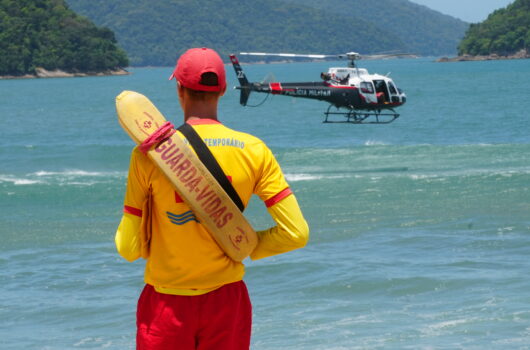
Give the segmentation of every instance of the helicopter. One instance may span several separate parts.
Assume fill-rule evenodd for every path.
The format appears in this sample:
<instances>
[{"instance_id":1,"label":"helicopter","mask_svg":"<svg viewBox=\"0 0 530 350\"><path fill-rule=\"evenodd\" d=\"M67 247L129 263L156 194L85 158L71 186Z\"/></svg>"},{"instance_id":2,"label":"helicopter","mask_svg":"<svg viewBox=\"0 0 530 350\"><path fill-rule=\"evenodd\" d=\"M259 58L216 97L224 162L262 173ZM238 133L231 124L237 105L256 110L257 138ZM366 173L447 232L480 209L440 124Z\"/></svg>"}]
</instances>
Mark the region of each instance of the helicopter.
<instances>
[{"instance_id":1,"label":"helicopter","mask_svg":"<svg viewBox=\"0 0 530 350\"><path fill-rule=\"evenodd\" d=\"M357 67L355 61L365 57L373 59L401 56L406 54L375 55L363 56L355 52L336 55L308 55L280 53L242 52L241 55L290 57L300 57L314 59L339 58L348 60L348 67L330 67L327 72L321 73L321 81L311 82L249 82L235 54L229 56L240 85L234 88L241 90L240 97L240 104L246 107L250 92L256 92L320 100L330 104L325 113L324 123L380 124L387 124L392 122L400 116L394 109L404 104L407 99L406 94L398 88L390 77L377 74L369 74L367 69Z\"/></svg>"}]
</instances>

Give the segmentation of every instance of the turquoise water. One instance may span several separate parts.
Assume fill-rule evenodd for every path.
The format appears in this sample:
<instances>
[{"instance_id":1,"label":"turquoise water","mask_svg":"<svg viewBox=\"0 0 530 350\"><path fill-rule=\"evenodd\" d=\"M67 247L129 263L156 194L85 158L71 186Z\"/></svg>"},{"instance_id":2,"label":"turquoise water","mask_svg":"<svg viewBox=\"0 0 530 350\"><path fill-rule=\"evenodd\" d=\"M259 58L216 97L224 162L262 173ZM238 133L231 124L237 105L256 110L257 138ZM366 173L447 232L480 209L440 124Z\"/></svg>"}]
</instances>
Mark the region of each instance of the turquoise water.
<instances>
[{"instance_id":1,"label":"turquoise water","mask_svg":"<svg viewBox=\"0 0 530 350\"><path fill-rule=\"evenodd\" d=\"M391 125L322 125L325 103L274 96L258 108L241 108L237 91L229 89L220 106L221 121L232 127L255 134L267 142L278 158L310 224L312 239L306 249L248 264L246 278L254 307L253 350L294 349L530 349L530 211L529 60L440 64L426 58L413 60L365 61L361 65L381 74L391 73L398 86L408 94L409 102L399 110L402 116ZM113 98L125 88L146 94L166 116L176 122L182 120L169 68L131 69L131 76L0 81L0 210L0 337L3 349L134 349L135 305L142 286L143 262L127 263L116 254L112 237L120 219L129 154L133 144L117 123ZM280 81L316 80L330 63L299 63L243 66L250 80L261 80L271 72ZM272 224L262 204L255 199L246 213L258 230ZM237 84L231 67L227 67L230 87ZM264 95L254 95L250 103L260 103Z\"/></svg>"}]
</instances>

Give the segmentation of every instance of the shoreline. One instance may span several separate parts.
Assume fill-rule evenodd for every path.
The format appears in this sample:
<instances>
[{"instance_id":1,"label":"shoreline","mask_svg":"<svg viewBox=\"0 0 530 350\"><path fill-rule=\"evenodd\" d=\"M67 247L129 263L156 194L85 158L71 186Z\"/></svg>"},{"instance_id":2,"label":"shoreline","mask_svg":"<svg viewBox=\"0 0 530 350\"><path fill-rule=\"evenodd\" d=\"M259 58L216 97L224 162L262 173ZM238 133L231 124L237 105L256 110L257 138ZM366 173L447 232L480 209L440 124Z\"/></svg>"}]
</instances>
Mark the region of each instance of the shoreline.
<instances>
[{"instance_id":1,"label":"shoreline","mask_svg":"<svg viewBox=\"0 0 530 350\"><path fill-rule=\"evenodd\" d=\"M524 49L514 54L504 56L500 55L494 53L489 55L476 55L478 56L468 55L458 56L450 58L448 57L442 57L436 60L436 62L455 62L478 61L482 61L503 60L526 59L530 59L530 53Z\"/></svg>"},{"instance_id":2,"label":"shoreline","mask_svg":"<svg viewBox=\"0 0 530 350\"><path fill-rule=\"evenodd\" d=\"M113 76L128 75L132 74L124 69L109 70L100 72L67 72L59 69L51 71L39 67L34 70L36 70L35 74L29 74L17 76L10 75L0 76L0 80L6 79L28 79L51 78L60 78L81 77L104 76Z\"/></svg>"}]
</instances>

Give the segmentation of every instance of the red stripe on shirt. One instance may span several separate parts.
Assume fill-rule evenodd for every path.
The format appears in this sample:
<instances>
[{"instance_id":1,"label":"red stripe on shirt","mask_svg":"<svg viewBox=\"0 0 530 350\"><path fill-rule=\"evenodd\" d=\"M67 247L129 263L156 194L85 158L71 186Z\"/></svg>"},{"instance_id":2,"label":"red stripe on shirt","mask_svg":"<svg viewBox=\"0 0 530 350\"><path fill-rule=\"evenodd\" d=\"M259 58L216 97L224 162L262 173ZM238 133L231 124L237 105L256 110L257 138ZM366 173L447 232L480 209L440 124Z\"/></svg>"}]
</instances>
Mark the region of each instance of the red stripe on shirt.
<instances>
[{"instance_id":1,"label":"red stripe on shirt","mask_svg":"<svg viewBox=\"0 0 530 350\"><path fill-rule=\"evenodd\" d=\"M142 217L142 210L140 209L125 205L124 208L124 213L126 213L140 217Z\"/></svg>"},{"instance_id":2,"label":"red stripe on shirt","mask_svg":"<svg viewBox=\"0 0 530 350\"><path fill-rule=\"evenodd\" d=\"M279 202L283 199L292 194L292 192L290 188L286 188L269 199L265 201L264 202L267 208L268 208Z\"/></svg>"}]
</instances>

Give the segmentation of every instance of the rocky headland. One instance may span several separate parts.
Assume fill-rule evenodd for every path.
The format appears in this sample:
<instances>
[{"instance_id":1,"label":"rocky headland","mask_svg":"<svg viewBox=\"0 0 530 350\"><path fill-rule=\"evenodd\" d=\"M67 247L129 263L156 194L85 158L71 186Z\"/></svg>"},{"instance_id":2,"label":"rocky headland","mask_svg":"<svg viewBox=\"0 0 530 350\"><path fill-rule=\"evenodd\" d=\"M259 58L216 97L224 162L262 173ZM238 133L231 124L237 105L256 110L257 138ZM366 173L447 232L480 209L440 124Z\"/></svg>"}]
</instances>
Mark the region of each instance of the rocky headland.
<instances>
[{"instance_id":1,"label":"rocky headland","mask_svg":"<svg viewBox=\"0 0 530 350\"><path fill-rule=\"evenodd\" d=\"M508 55L499 55L494 53L487 55L479 55L475 56L471 55L464 55L450 58L448 57L443 57L436 60L436 62L451 62L474 61L480 61L501 60L524 59L530 58L530 53L525 49L524 49L514 54Z\"/></svg>"},{"instance_id":2,"label":"rocky headland","mask_svg":"<svg viewBox=\"0 0 530 350\"><path fill-rule=\"evenodd\" d=\"M10 75L0 76L0 79L22 79L45 78L59 78L76 77L99 76L129 75L131 73L123 69L109 70L98 72L68 72L61 70L48 70L39 67L35 69L35 74L15 75Z\"/></svg>"}]
</instances>

